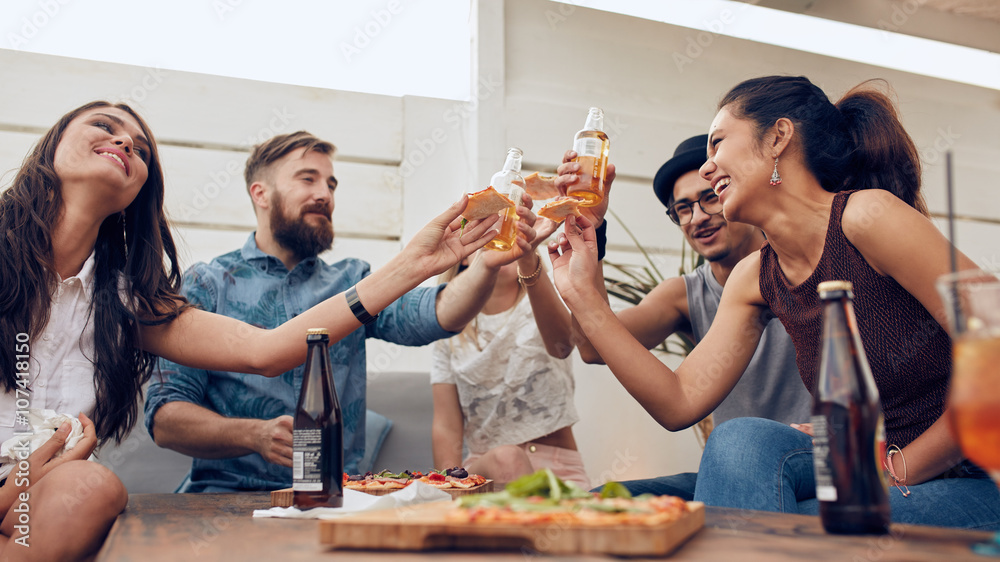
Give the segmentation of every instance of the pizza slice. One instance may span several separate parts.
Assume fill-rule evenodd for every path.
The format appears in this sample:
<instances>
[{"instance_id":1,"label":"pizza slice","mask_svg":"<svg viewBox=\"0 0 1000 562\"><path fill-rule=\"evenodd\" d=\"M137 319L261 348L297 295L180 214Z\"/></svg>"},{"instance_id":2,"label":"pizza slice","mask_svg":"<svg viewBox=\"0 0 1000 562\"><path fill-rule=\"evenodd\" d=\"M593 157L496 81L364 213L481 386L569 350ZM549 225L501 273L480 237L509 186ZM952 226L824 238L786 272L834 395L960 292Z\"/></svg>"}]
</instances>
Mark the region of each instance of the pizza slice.
<instances>
[{"instance_id":1,"label":"pizza slice","mask_svg":"<svg viewBox=\"0 0 1000 562\"><path fill-rule=\"evenodd\" d=\"M496 191L492 186L483 190L469 195L467 207L461 215L467 220L479 220L504 210L515 206L514 201Z\"/></svg>"},{"instance_id":2,"label":"pizza slice","mask_svg":"<svg viewBox=\"0 0 1000 562\"><path fill-rule=\"evenodd\" d=\"M549 176L541 176L538 172L534 172L524 177L526 191L531 198L538 201L555 198L560 196L560 192L555 183L555 177Z\"/></svg>"},{"instance_id":3,"label":"pizza slice","mask_svg":"<svg viewBox=\"0 0 1000 562\"><path fill-rule=\"evenodd\" d=\"M569 197L562 197L544 205L538 212L537 215L551 220L557 223L561 222L566 219L569 215L580 216L579 207L583 201Z\"/></svg>"}]
</instances>

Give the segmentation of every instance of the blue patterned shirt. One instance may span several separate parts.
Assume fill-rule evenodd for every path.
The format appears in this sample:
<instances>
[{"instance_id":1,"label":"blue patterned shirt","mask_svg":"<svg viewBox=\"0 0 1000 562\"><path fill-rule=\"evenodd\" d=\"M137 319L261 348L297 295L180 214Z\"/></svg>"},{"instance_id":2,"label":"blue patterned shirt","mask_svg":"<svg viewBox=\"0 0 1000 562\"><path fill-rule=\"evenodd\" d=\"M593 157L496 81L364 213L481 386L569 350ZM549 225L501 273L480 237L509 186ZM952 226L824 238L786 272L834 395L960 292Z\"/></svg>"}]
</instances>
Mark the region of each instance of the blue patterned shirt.
<instances>
[{"instance_id":1,"label":"blue patterned shirt","mask_svg":"<svg viewBox=\"0 0 1000 562\"><path fill-rule=\"evenodd\" d=\"M280 260L259 250L252 233L243 248L218 257L208 264L197 263L184 274L182 293L194 304L208 311L232 317L262 328L274 328L322 301L346 290L370 273L369 263L355 259L346 259L331 265L316 257L303 260L289 272ZM454 334L443 329L437 321L435 303L442 286L414 289L383 310L376 322L356 330L329 348L335 383L344 418L345 471L354 472L364 454L366 399L366 338L373 337L403 345L420 346ZM272 419L281 415L294 415L304 370L303 365L272 379L258 375L192 369L161 359L159 373L155 372L148 388L145 406L145 424L153 436L155 414L163 404L173 401L191 402L231 418ZM269 463L258 453L240 457L223 459L193 459L189 482L182 491L271 490L292 486L291 468Z\"/></svg>"}]
</instances>

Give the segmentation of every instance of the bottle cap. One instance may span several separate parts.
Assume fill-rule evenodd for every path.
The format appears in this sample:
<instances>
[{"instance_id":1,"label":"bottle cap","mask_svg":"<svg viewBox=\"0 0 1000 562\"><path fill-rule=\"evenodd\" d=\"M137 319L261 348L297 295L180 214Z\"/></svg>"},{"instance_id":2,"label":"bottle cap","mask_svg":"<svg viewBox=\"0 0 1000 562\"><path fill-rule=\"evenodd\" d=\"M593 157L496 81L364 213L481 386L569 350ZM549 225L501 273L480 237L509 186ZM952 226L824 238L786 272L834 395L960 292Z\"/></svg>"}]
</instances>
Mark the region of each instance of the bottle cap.
<instances>
[{"instance_id":1,"label":"bottle cap","mask_svg":"<svg viewBox=\"0 0 1000 562\"><path fill-rule=\"evenodd\" d=\"M817 292L821 294L825 292L840 291L846 291L851 292L853 288L851 281L839 280L832 280L830 281L825 281L818 284L817 288Z\"/></svg>"},{"instance_id":2,"label":"bottle cap","mask_svg":"<svg viewBox=\"0 0 1000 562\"><path fill-rule=\"evenodd\" d=\"M312 328L307 330L307 335L329 335L329 330L325 328Z\"/></svg>"}]
</instances>

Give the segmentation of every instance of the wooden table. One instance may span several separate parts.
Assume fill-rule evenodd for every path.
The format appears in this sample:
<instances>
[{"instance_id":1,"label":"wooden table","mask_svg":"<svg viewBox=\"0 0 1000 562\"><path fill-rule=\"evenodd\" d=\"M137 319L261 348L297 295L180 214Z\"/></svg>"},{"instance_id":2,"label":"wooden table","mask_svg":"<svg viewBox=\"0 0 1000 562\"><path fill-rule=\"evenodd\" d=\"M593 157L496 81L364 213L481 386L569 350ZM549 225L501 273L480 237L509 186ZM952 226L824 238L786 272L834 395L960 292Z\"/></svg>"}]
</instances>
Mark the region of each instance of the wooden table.
<instances>
[{"instance_id":1,"label":"wooden table","mask_svg":"<svg viewBox=\"0 0 1000 562\"><path fill-rule=\"evenodd\" d=\"M117 520L97 558L99 562L121 561L236 560L298 561L307 560L435 561L439 560L525 561L527 557L522 552L443 552L421 553L336 551L321 546L318 541L318 520L252 519L252 510L270 508L269 493L238 494L137 494L130 496L126 510ZM724 561L799 561L803 560L840 561L895 561L989 560L971 554L969 544L989 539L990 533L894 524L891 534L883 536L832 536L824 532L817 517L717 508L708 507L706 514L706 527L672 555L669 560ZM568 557L546 556L539 560L612 560L600 557Z\"/></svg>"}]
</instances>

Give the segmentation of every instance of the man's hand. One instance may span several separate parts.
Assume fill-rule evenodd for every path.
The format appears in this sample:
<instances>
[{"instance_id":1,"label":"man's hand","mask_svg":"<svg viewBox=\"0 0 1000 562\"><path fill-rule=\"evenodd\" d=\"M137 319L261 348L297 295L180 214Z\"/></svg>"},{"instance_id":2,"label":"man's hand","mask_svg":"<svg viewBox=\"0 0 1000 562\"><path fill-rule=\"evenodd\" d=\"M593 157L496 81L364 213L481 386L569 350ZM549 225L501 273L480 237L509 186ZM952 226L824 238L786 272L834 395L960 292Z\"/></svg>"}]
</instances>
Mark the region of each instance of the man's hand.
<instances>
[{"instance_id":1,"label":"man's hand","mask_svg":"<svg viewBox=\"0 0 1000 562\"><path fill-rule=\"evenodd\" d=\"M260 429L255 437L255 449L264 459L270 463L288 467L292 467L293 441L293 418L287 414L268 420L261 420Z\"/></svg>"},{"instance_id":2,"label":"man's hand","mask_svg":"<svg viewBox=\"0 0 1000 562\"><path fill-rule=\"evenodd\" d=\"M608 163L604 185L604 195L602 200L598 205L590 207L578 207L581 214L589 220L596 228L602 224L609 205L609 193L613 182L616 176L616 169L614 164ZM562 164L557 168L558 177L554 181L561 195L566 195L569 188L574 184L578 183L580 178L579 174L580 166L577 162L573 161L578 155L574 151L569 150L564 153Z\"/></svg>"}]
</instances>

